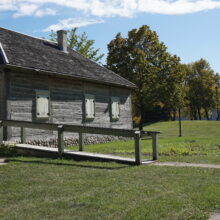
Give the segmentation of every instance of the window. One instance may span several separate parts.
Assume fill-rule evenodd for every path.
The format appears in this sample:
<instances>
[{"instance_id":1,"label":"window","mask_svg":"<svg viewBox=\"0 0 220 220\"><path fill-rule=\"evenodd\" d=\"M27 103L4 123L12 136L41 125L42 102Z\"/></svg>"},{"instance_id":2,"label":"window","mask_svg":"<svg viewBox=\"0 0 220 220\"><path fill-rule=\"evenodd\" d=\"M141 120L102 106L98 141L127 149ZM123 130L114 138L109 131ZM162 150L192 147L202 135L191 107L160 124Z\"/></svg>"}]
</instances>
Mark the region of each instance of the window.
<instances>
[{"instance_id":1,"label":"window","mask_svg":"<svg viewBox=\"0 0 220 220\"><path fill-rule=\"evenodd\" d=\"M41 90L37 90L36 93L36 118L39 119L48 119L50 114L49 101L50 101L49 92L50 91Z\"/></svg>"},{"instance_id":2,"label":"window","mask_svg":"<svg viewBox=\"0 0 220 220\"><path fill-rule=\"evenodd\" d=\"M118 97L111 97L111 119L114 120L118 120L120 116L120 101Z\"/></svg>"},{"instance_id":3,"label":"window","mask_svg":"<svg viewBox=\"0 0 220 220\"><path fill-rule=\"evenodd\" d=\"M95 97L92 95L86 94L85 97L85 118L88 119L94 119L95 115Z\"/></svg>"}]
</instances>

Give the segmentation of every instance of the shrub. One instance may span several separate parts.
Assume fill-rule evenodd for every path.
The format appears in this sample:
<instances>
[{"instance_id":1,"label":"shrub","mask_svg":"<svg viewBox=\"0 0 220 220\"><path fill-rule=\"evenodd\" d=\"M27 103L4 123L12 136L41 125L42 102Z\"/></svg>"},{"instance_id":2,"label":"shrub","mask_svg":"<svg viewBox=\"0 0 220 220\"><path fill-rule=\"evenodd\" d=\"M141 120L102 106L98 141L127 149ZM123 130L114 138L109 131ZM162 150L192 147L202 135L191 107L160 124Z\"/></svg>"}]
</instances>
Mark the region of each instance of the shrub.
<instances>
[{"instance_id":1,"label":"shrub","mask_svg":"<svg viewBox=\"0 0 220 220\"><path fill-rule=\"evenodd\" d=\"M15 145L1 145L0 148L0 156L10 157L15 156L17 155L17 151L16 150Z\"/></svg>"}]
</instances>

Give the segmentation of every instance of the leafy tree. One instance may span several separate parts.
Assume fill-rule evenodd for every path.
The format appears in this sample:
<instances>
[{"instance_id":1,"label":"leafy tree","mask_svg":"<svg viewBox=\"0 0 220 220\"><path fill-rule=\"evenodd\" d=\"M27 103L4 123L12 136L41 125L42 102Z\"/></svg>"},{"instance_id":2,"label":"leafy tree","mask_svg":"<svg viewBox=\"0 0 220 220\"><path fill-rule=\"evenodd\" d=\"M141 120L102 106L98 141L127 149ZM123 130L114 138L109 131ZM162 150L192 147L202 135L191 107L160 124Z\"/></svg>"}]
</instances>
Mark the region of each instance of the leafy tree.
<instances>
[{"instance_id":1,"label":"leafy tree","mask_svg":"<svg viewBox=\"0 0 220 220\"><path fill-rule=\"evenodd\" d=\"M157 92L158 96L158 100L163 106L163 108L167 113L169 119L174 120L176 119L177 110L183 107L185 101L184 96L185 98L185 92L184 83L186 72L184 66L180 63L180 59L176 55L172 56L169 54L167 54L167 61L164 66L160 66L160 70L158 73L158 77L159 89Z\"/></svg>"},{"instance_id":2,"label":"leafy tree","mask_svg":"<svg viewBox=\"0 0 220 220\"><path fill-rule=\"evenodd\" d=\"M188 63L186 79L187 88L186 86L187 92L188 105L191 111L192 117L193 119L197 119L197 114L200 121L202 117L202 110L204 110L207 121L209 118L209 111L215 108L216 102L215 86L216 76L210 66L208 62L204 59L201 59L193 63L189 64Z\"/></svg>"},{"instance_id":3,"label":"leafy tree","mask_svg":"<svg viewBox=\"0 0 220 220\"><path fill-rule=\"evenodd\" d=\"M122 76L126 78L137 85L137 90L134 91L133 102L133 106L135 106L135 114L139 113L141 117L139 128L141 131L143 128L143 124L145 116L145 109L151 109L156 105L160 104L165 105L169 108L177 109L176 108L179 102L180 97L179 92L182 90L177 86L183 80L182 74L178 74L180 67L179 59L177 56L173 56L168 53L165 45L159 41L158 36L155 31L150 30L150 29L146 24L138 29L134 29L128 32L128 38L123 38L120 33L108 44L108 49L109 51L107 59L107 67ZM176 101L171 102L172 99ZM170 102L167 101L168 98Z\"/></svg>"},{"instance_id":4,"label":"leafy tree","mask_svg":"<svg viewBox=\"0 0 220 220\"><path fill-rule=\"evenodd\" d=\"M94 46L93 47L95 41L93 40L89 40L87 34L84 32L80 35L75 32L77 32L77 28L74 28L74 29L67 31L67 35L68 47L80 53L84 56L96 62L99 62L100 64L100 60L103 58L104 54L99 54L100 49L95 49ZM51 30L50 36L50 40L55 41L57 41L57 36L56 32L52 31Z\"/></svg>"}]
</instances>

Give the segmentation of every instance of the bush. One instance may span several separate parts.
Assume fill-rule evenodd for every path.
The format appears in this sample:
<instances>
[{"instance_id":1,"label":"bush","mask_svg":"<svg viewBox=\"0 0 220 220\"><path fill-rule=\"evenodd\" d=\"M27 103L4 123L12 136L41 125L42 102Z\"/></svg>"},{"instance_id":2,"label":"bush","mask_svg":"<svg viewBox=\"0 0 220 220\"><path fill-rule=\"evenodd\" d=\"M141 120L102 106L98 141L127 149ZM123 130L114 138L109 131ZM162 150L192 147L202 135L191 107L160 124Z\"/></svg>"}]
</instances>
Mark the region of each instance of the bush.
<instances>
[{"instance_id":1,"label":"bush","mask_svg":"<svg viewBox=\"0 0 220 220\"><path fill-rule=\"evenodd\" d=\"M17 151L16 150L15 145L1 145L0 148L0 156L9 157L15 156L17 155Z\"/></svg>"}]
</instances>

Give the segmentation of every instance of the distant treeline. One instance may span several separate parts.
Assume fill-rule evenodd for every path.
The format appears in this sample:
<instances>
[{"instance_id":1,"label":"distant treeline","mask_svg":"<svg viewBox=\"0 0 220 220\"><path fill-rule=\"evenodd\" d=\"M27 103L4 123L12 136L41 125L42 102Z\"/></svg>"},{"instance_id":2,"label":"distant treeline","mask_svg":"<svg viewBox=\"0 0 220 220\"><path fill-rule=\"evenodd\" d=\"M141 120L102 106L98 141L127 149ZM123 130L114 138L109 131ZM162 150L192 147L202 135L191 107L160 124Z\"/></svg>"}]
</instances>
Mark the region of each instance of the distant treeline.
<instances>
[{"instance_id":1,"label":"distant treeline","mask_svg":"<svg viewBox=\"0 0 220 220\"><path fill-rule=\"evenodd\" d=\"M159 41L157 33L151 30L148 26L144 25L138 29L134 29L128 32L128 37L122 37L120 32L108 45L107 67L137 85L137 89L133 93L133 118L135 122L139 124L141 130L144 122L164 120L174 120L177 118L179 109L184 109L184 116L190 119L195 120L204 118L209 119L211 111L217 107L218 100L218 88L219 76L211 68L208 62L204 58L189 64L181 64L180 59L177 55L171 55L168 51L164 43Z\"/></svg>"}]
</instances>

